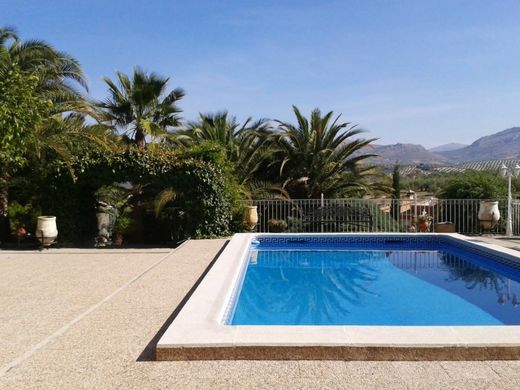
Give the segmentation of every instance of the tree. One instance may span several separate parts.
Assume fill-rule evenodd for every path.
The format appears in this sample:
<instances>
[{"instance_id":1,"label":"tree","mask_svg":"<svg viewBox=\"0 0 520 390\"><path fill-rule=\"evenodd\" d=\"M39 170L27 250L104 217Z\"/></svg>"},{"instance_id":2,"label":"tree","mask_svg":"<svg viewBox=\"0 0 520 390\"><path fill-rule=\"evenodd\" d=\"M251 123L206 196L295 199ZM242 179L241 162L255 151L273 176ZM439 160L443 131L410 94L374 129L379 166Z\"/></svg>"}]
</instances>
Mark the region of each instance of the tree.
<instances>
[{"instance_id":1,"label":"tree","mask_svg":"<svg viewBox=\"0 0 520 390\"><path fill-rule=\"evenodd\" d=\"M185 94L182 89L177 88L167 93L166 89L170 78L165 78L153 73L148 74L136 66L131 79L126 74L116 71L117 83L106 77L103 79L107 85L110 96L107 100L97 104L102 112L102 121L123 132L132 139L139 148L144 148L146 143L146 136L158 137L163 136L172 128L180 124L179 110L177 103Z\"/></svg>"},{"instance_id":2,"label":"tree","mask_svg":"<svg viewBox=\"0 0 520 390\"><path fill-rule=\"evenodd\" d=\"M2 242L7 230L8 198L8 189L12 175L27 162L27 152L30 134L41 123L46 111L48 111L50 103L38 97L35 93L38 81L35 76L27 77L21 73L19 67L15 65L9 66L3 63L0 67L0 188L0 240Z\"/></svg>"},{"instance_id":3,"label":"tree","mask_svg":"<svg viewBox=\"0 0 520 390\"><path fill-rule=\"evenodd\" d=\"M32 40L21 41L13 28L2 28L0 32L0 126L1 133L0 158L0 220L7 221L9 187L14 174L23 166L29 164L37 170L45 156L60 158L73 155L71 148L79 140L101 140L97 127L95 132L92 126L84 125L84 116L70 112L89 113L89 104L76 87L86 88L83 72L78 62L68 54L61 52L44 42Z\"/></svg>"},{"instance_id":4,"label":"tree","mask_svg":"<svg viewBox=\"0 0 520 390\"><path fill-rule=\"evenodd\" d=\"M283 188L259 177L260 170L271 162L272 154L270 139L272 132L271 126L268 120L264 119L253 121L251 117L241 124L234 117L230 117L226 111L214 114L199 114L199 120L188 124L186 128L176 133L173 138L173 142L188 145L195 145L209 142L218 144L225 150L227 159L232 163L235 175L245 197L250 199L255 198L287 198L288 194Z\"/></svg>"},{"instance_id":5,"label":"tree","mask_svg":"<svg viewBox=\"0 0 520 390\"><path fill-rule=\"evenodd\" d=\"M198 144L206 142L213 142L218 144L223 147L226 152L228 160L234 164L238 181L242 184L252 181L255 175L262 163L267 157L269 153L267 146L266 140L270 130L270 125L266 119L261 119L254 122L250 116L242 125L237 121L235 117L230 117L226 111L214 114L199 114L199 120L188 124L186 128L176 134L177 140L188 144Z\"/></svg>"},{"instance_id":6,"label":"tree","mask_svg":"<svg viewBox=\"0 0 520 390\"><path fill-rule=\"evenodd\" d=\"M440 195L442 198L449 199L488 199L504 197L507 195L506 181L496 174L489 172L467 171L461 174L453 176L448 182Z\"/></svg>"},{"instance_id":7,"label":"tree","mask_svg":"<svg viewBox=\"0 0 520 390\"><path fill-rule=\"evenodd\" d=\"M399 221L400 217L400 196L401 192L400 179L400 168L397 163L394 167L392 177L392 200L391 215L395 220Z\"/></svg>"},{"instance_id":8,"label":"tree","mask_svg":"<svg viewBox=\"0 0 520 390\"><path fill-rule=\"evenodd\" d=\"M18 67L21 73L28 76L36 76L37 80L36 90L38 95L50 100L63 112L71 108L71 104L76 104L76 107L86 106L86 102L77 87L88 90L84 73L78 61L67 53L57 50L49 44L39 40L30 40L22 41L18 36L16 30L10 27L0 28L0 65L9 67L14 64Z\"/></svg>"},{"instance_id":9,"label":"tree","mask_svg":"<svg viewBox=\"0 0 520 390\"><path fill-rule=\"evenodd\" d=\"M363 151L376 139L367 139L353 138L363 132L350 123L339 123L340 115L335 117L332 111L322 116L319 109L313 110L309 120L302 115L297 107L293 106L297 124L293 124L279 121L279 132L275 139L276 150L275 157L280 177L292 198L318 198L323 194L328 197L346 196L354 194L359 195L370 191L373 184L370 180L375 174L371 166L361 163L369 158L377 156Z\"/></svg>"}]
</instances>

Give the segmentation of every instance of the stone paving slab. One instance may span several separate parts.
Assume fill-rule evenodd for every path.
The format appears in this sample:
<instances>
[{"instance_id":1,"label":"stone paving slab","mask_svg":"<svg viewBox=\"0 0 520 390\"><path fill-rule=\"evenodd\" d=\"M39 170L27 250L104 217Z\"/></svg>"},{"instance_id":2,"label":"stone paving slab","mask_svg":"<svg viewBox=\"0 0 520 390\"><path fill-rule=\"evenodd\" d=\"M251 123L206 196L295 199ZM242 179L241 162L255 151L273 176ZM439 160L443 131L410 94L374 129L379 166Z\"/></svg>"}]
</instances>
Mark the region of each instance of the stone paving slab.
<instances>
[{"instance_id":1,"label":"stone paving slab","mask_svg":"<svg viewBox=\"0 0 520 390\"><path fill-rule=\"evenodd\" d=\"M102 302L61 334L21 360L7 372L0 371L0 388L15 389L106 389L113 388L136 389L175 389L180 388L209 389L249 388L354 389L520 389L520 361L446 362L365 362L321 361L199 361L161 362L151 361L150 350L146 348L171 314L225 243L225 239L190 241L168 256L164 251L136 251L101 252L84 250L62 255L60 250L42 255L35 253L0 253L0 275L5 273L0 286L0 341L0 369L20 357L44 339L97 303Z\"/></svg>"}]
</instances>

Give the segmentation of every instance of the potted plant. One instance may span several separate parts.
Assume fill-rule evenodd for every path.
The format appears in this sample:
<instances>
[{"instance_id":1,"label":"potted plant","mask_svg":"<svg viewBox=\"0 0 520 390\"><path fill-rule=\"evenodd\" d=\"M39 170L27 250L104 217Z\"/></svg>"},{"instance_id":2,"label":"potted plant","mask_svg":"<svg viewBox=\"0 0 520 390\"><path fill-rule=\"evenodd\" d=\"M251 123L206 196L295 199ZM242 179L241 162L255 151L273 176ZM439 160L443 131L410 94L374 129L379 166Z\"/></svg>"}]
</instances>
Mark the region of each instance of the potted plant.
<instances>
[{"instance_id":1,"label":"potted plant","mask_svg":"<svg viewBox=\"0 0 520 390\"><path fill-rule=\"evenodd\" d=\"M430 225L432 218L428 215L426 211L423 211L422 214L417 217L417 221L419 230L421 232L425 232L429 231Z\"/></svg>"},{"instance_id":2,"label":"potted plant","mask_svg":"<svg viewBox=\"0 0 520 390\"><path fill-rule=\"evenodd\" d=\"M135 195L141 191L141 187L132 185L131 183L115 183L98 188L96 195L98 210L97 216L98 222L98 233L96 240L98 246L103 246L112 239L112 243L117 242L122 242L122 235L129 232L127 230L130 223L129 216L133 210L131 203ZM114 237L115 233L119 233L119 237ZM119 223L119 227L115 226Z\"/></svg>"},{"instance_id":3,"label":"potted plant","mask_svg":"<svg viewBox=\"0 0 520 390\"><path fill-rule=\"evenodd\" d=\"M128 232L131 224L131 220L129 216L123 214L117 218L115 222L113 231L112 244L118 246L122 245L124 239L124 235Z\"/></svg>"},{"instance_id":4,"label":"potted plant","mask_svg":"<svg viewBox=\"0 0 520 390\"><path fill-rule=\"evenodd\" d=\"M270 232L279 233L283 232L287 230L288 226L287 222L284 220L273 219L269 219L268 222L269 230Z\"/></svg>"}]
</instances>

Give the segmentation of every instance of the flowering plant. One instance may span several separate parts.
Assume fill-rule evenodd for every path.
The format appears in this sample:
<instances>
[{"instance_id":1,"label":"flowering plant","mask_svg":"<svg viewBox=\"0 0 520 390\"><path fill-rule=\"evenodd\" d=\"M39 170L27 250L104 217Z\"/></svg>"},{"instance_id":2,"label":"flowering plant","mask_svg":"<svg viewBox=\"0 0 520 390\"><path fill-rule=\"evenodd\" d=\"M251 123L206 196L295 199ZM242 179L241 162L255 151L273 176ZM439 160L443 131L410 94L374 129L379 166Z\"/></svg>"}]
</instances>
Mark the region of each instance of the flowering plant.
<instances>
[{"instance_id":1,"label":"flowering plant","mask_svg":"<svg viewBox=\"0 0 520 390\"><path fill-rule=\"evenodd\" d=\"M432 221L432 217L429 215L428 215L426 211L423 211L417 218L418 222L430 222Z\"/></svg>"}]
</instances>

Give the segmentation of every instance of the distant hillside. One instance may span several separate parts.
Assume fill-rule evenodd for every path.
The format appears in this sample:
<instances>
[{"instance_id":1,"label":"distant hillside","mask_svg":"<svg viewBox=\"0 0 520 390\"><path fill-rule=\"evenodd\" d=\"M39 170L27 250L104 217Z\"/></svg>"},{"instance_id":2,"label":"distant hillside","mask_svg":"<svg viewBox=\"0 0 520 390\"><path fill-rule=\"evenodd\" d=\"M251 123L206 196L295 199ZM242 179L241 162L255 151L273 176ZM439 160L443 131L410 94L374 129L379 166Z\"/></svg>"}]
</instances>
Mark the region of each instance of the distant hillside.
<instances>
[{"instance_id":1,"label":"distant hillside","mask_svg":"<svg viewBox=\"0 0 520 390\"><path fill-rule=\"evenodd\" d=\"M486 160L513 160L520 159L520 127L514 127L509 129L487 136L478 139L470 145L466 145L455 143L443 145L427 150L422 145L412 144L373 145L371 149L364 149L361 153L374 153L380 155L380 158L371 159L371 163L382 165L391 166L397 163L403 166L409 165L412 166L416 165L429 166L430 168L442 166L448 167L468 162Z\"/></svg>"},{"instance_id":2,"label":"distant hillside","mask_svg":"<svg viewBox=\"0 0 520 390\"><path fill-rule=\"evenodd\" d=\"M431 148L427 150L433 153L438 153L451 151L460 149L468 146L467 144L455 143L450 143L442 145L432 148Z\"/></svg>"},{"instance_id":3,"label":"distant hillside","mask_svg":"<svg viewBox=\"0 0 520 390\"><path fill-rule=\"evenodd\" d=\"M397 143L399 144L387 145L374 145L372 150L367 152L378 154L381 157L372 160L373 163L386 165L398 163L402 165L417 164L425 164L436 165L445 164L450 162L449 158L440 154L433 153L424 148L422 145L410 144L405 144Z\"/></svg>"},{"instance_id":4,"label":"distant hillside","mask_svg":"<svg viewBox=\"0 0 520 390\"><path fill-rule=\"evenodd\" d=\"M516 159L520 158L520 127L515 127L487 136L480 138L468 146L460 149L438 153L452 161L463 162L483 160L491 160Z\"/></svg>"}]
</instances>

